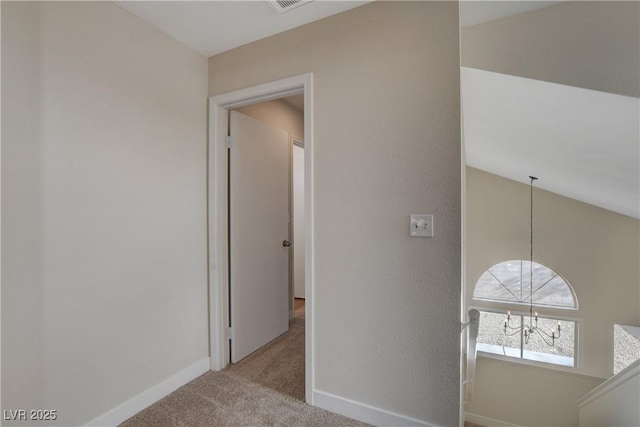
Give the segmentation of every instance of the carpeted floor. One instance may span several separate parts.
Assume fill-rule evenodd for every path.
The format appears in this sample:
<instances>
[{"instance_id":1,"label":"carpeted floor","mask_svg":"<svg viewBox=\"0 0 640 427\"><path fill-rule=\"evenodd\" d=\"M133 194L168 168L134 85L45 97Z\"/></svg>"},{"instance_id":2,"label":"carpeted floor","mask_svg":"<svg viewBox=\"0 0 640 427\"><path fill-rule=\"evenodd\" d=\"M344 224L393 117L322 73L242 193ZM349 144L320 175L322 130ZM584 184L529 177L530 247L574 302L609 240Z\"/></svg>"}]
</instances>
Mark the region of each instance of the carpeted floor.
<instances>
[{"instance_id":1,"label":"carpeted floor","mask_svg":"<svg viewBox=\"0 0 640 427\"><path fill-rule=\"evenodd\" d=\"M304 307L296 309L296 316L288 332L238 363L218 372L208 372L162 399L123 423L123 427L180 426L364 426L367 425L304 403Z\"/></svg>"},{"instance_id":2,"label":"carpeted floor","mask_svg":"<svg viewBox=\"0 0 640 427\"><path fill-rule=\"evenodd\" d=\"M206 373L138 414L120 425L126 427L193 426L344 426L366 426L366 425L339 415L308 405L301 401L248 380L230 372L221 371Z\"/></svg>"},{"instance_id":3,"label":"carpeted floor","mask_svg":"<svg viewBox=\"0 0 640 427\"><path fill-rule=\"evenodd\" d=\"M305 400L305 338L304 329L305 325L304 314L304 304L300 308L296 308L294 320L290 323L289 331L237 363L228 366L225 371L239 376L279 392L303 401Z\"/></svg>"}]
</instances>

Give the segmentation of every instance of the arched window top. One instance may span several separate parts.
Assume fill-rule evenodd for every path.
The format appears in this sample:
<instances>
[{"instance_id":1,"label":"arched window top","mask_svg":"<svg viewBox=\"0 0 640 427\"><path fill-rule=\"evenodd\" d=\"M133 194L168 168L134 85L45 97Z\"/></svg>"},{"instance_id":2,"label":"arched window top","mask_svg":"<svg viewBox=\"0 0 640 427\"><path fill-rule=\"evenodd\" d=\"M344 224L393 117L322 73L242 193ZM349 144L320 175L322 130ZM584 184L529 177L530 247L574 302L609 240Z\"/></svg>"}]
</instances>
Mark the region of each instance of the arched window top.
<instances>
[{"instance_id":1,"label":"arched window top","mask_svg":"<svg viewBox=\"0 0 640 427\"><path fill-rule=\"evenodd\" d=\"M526 305L530 304L530 286L531 262L526 260L510 260L495 265L487 270L480 278L476 284L473 295L474 299ZM533 304L537 306L545 306L572 309L577 309L577 300L574 292L570 285L557 273L546 266L533 262Z\"/></svg>"}]
</instances>

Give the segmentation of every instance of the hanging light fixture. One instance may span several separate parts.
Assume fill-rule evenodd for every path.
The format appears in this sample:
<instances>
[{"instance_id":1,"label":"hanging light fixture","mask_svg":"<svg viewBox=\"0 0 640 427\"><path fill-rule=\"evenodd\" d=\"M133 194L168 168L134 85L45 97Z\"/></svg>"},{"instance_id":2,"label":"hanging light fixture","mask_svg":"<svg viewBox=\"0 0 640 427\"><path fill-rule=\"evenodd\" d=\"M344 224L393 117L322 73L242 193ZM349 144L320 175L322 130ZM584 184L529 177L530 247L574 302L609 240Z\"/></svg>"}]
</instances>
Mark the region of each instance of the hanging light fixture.
<instances>
[{"instance_id":1,"label":"hanging light fixture","mask_svg":"<svg viewBox=\"0 0 640 427\"><path fill-rule=\"evenodd\" d=\"M530 338L536 333L547 345L552 346L555 344L555 340L560 338L561 330L560 322L558 322L557 329L552 329L549 333L538 327L538 313L534 312L533 305L533 215L533 182L539 178L530 175L530 231L530 278L529 282L530 292L530 303L528 324L523 320L520 326L514 327L510 324L512 312L508 311L507 317L504 322L504 335L511 336L522 333L524 337L525 344L528 344Z\"/></svg>"}]
</instances>

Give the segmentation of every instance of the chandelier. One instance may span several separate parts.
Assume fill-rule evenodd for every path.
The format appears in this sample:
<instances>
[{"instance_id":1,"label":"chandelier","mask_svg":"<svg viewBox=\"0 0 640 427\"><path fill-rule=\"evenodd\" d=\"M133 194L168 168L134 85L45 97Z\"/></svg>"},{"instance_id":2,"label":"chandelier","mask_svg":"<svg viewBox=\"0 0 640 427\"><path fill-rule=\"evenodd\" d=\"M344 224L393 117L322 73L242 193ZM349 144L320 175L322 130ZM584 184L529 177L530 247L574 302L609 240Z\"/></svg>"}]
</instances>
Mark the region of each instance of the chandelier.
<instances>
[{"instance_id":1,"label":"chandelier","mask_svg":"<svg viewBox=\"0 0 640 427\"><path fill-rule=\"evenodd\" d=\"M560 338L561 330L560 322L558 322L557 329L551 329L549 333L538 327L538 313L534 312L533 303L533 213L533 182L539 178L530 175L530 230L530 279L529 283L530 291L529 319L527 324L523 319L520 326L515 327L511 325L511 312L508 311L507 317L504 321L504 333L507 337L522 333L524 337L525 344L528 344L530 338L536 333L548 346L554 346L555 340Z\"/></svg>"}]
</instances>

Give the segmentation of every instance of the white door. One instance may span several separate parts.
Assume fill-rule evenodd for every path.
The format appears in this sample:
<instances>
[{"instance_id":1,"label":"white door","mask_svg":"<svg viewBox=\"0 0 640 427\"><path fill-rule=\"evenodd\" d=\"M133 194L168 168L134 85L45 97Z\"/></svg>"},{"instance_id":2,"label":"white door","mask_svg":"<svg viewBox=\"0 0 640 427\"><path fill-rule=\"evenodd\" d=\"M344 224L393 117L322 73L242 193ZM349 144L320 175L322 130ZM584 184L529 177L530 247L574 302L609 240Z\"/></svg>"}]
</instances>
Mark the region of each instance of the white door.
<instances>
[{"instance_id":1,"label":"white door","mask_svg":"<svg viewBox=\"0 0 640 427\"><path fill-rule=\"evenodd\" d=\"M231 327L233 331L231 342L231 362L237 362L288 330L288 250L288 205L289 183L289 137L286 132L272 128L265 124L235 111L230 111L230 131L232 142L230 153L230 218L230 267Z\"/></svg>"},{"instance_id":2,"label":"white door","mask_svg":"<svg viewBox=\"0 0 640 427\"><path fill-rule=\"evenodd\" d=\"M293 170L293 204L293 271L294 293L294 298L305 298L305 238L304 234L305 226L304 195L304 148L297 144L293 144L293 160L292 164Z\"/></svg>"}]
</instances>

